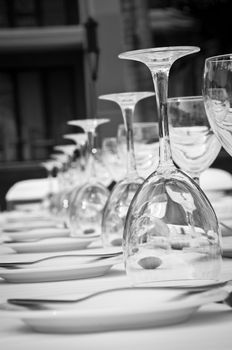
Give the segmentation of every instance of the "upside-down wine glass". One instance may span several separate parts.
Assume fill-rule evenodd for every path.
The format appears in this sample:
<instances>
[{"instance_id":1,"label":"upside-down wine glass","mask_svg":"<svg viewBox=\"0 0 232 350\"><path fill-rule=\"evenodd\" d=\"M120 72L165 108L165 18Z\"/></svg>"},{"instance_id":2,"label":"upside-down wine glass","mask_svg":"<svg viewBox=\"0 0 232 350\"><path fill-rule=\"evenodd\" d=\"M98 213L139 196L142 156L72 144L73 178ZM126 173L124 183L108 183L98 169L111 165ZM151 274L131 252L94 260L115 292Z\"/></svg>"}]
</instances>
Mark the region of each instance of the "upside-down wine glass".
<instances>
[{"instance_id":1,"label":"upside-down wine glass","mask_svg":"<svg viewBox=\"0 0 232 350\"><path fill-rule=\"evenodd\" d=\"M76 145L77 149L79 153L75 158L74 163L72 167L73 173L73 179L74 187L80 187L84 182L85 180L85 174L87 159L87 151L86 146L87 148L87 134L85 133L73 133L71 134L67 134L63 135L64 140L65 139L72 140ZM71 196L75 191L74 188L73 189L70 193Z\"/></svg>"},{"instance_id":2,"label":"upside-down wine glass","mask_svg":"<svg viewBox=\"0 0 232 350\"><path fill-rule=\"evenodd\" d=\"M66 153L60 151L59 149L59 153L51 153L50 158L57 162L57 173L56 175L58 188L55 194L54 194L52 198L51 208L51 213L57 217L59 216L60 221L64 222L63 217L63 215L58 216L63 210L63 201L64 193L66 193L69 187L69 176L68 172L70 160L70 156Z\"/></svg>"},{"instance_id":3,"label":"upside-down wine glass","mask_svg":"<svg viewBox=\"0 0 232 350\"><path fill-rule=\"evenodd\" d=\"M137 171L134 151L133 132L133 117L136 104L143 99L154 95L154 92L125 92L121 93L116 93L99 96L100 99L112 101L116 103L120 106L126 130L127 148L127 170L125 178L116 183L116 184L108 199L103 212L102 223L102 241L104 247L111 246L122 246L123 231L128 208L135 193L141 185L144 180L139 176Z\"/></svg>"},{"instance_id":4,"label":"upside-down wine glass","mask_svg":"<svg viewBox=\"0 0 232 350\"><path fill-rule=\"evenodd\" d=\"M85 133L79 133L75 134L68 134L64 135L64 138L71 139L78 145L79 145L80 156L79 160L80 160L79 166L80 164L80 175L82 175L85 179L85 173L88 155L87 146L87 134ZM108 187L112 177L108 168L105 164L103 158L103 154L96 148L93 149L94 154L96 173L100 175L99 179L104 185Z\"/></svg>"},{"instance_id":5,"label":"upside-down wine glass","mask_svg":"<svg viewBox=\"0 0 232 350\"><path fill-rule=\"evenodd\" d=\"M174 162L184 171L188 173L199 185L200 176L202 172L209 168L218 155L221 148L221 145L209 124L204 105L204 101L202 96L186 96L184 97L176 97L168 99L168 112L170 124L170 137L172 149L172 154Z\"/></svg>"},{"instance_id":6,"label":"upside-down wine glass","mask_svg":"<svg viewBox=\"0 0 232 350\"><path fill-rule=\"evenodd\" d=\"M59 214L60 219L62 218L63 222L67 225L67 217L69 205L70 198L70 194L75 184L76 179L73 175L73 164L72 166L75 156L75 152L77 149L77 145L70 144L68 144L63 145L58 145L54 146L54 150L60 152L66 156L67 156L67 168L65 171L64 178L64 182L61 190L59 195L59 199L57 214Z\"/></svg>"},{"instance_id":7,"label":"upside-down wine glass","mask_svg":"<svg viewBox=\"0 0 232 350\"><path fill-rule=\"evenodd\" d=\"M224 149L232 156L232 53L207 58L205 62L203 84L203 94L206 111L210 124L215 134L216 134ZM230 227L231 225L230 219L227 223L228 217L230 217L229 209L230 207L230 203L228 203L221 205L219 200L218 202L214 204L220 219L224 221L220 224L225 228L225 221ZM225 230L229 230L227 226Z\"/></svg>"},{"instance_id":8,"label":"upside-down wine glass","mask_svg":"<svg viewBox=\"0 0 232 350\"><path fill-rule=\"evenodd\" d=\"M101 228L102 212L109 195L109 191L99 180L99 176L96 171L96 167L95 160L96 150L94 146L95 133L98 126L108 122L110 119L87 119L83 120L77 120L69 121L68 124L71 125L81 127L87 135L88 139L88 153L89 151L86 170L86 182L76 189L74 194L72 194L68 213L69 217L68 223L72 236L91 234L101 235Z\"/></svg>"},{"instance_id":9,"label":"upside-down wine glass","mask_svg":"<svg viewBox=\"0 0 232 350\"><path fill-rule=\"evenodd\" d=\"M228 153L232 156L232 54L219 55L221 56L210 57L205 60L203 87L203 93L206 111L210 123L213 130L219 139L222 145Z\"/></svg>"},{"instance_id":10,"label":"upside-down wine glass","mask_svg":"<svg viewBox=\"0 0 232 350\"><path fill-rule=\"evenodd\" d=\"M142 62L150 69L153 79L155 89L159 124L160 160L157 170L147 178L134 197L129 208L124 231L123 242L124 255L126 270L133 284L148 283L166 285L181 285L198 284L206 281L218 279L221 265L221 249L220 230L215 213L209 201L198 185L190 177L175 166L172 159L169 136L169 129L167 109L168 76L172 64L179 58L199 51L198 47L178 46L146 49L122 53L118 56L123 59L128 59Z\"/></svg>"}]
</instances>

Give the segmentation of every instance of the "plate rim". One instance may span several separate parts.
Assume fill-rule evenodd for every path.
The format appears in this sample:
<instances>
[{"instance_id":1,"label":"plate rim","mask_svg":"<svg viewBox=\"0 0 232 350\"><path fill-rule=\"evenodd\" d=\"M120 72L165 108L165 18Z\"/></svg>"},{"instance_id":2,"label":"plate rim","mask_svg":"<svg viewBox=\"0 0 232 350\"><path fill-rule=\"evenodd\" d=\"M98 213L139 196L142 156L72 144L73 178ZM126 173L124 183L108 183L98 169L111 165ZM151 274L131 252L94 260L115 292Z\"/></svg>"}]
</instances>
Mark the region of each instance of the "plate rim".
<instances>
[{"instance_id":1,"label":"plate rim","mask_svg":"<svg viewBox=\"0 0 232 350\"><path fill-rule=\"evenodd\" d=\"M46 266L38 268L30 268L24 267L26 268L12 270L8 269L0 268L0 278L4 275L23 275L32 273L37 274L45 272L56 272L60 271L63 272L67 270L73 269L77 270L88 270L95 267L103 267L112 266L118 263L121 263L122 261L118 262L113 261L118 257L112 257L104 259L98 261L92 262L85 264L73 264L62 266Z\"/></svg>"},{"instance_id":2,"label":"plate rim","mask_svg":"<svg viewBox=\"0 0 232 350\"><path fill-rule=\"evenodd\" d=\"M125 310L115 308L111 309L106 309L94 308L96 309L79 310L77 306L76 308L58 309L34 310L25 309L11 310L1 310L0 308L0 313L7 316L20 318L25 320L26 319L40 320L45 319L53 319L64 320L68 318L73 318L77 317L79 319L96 317L97 318L103 318L111 316L135 315L142 314L151 314L160 312L161 313L170 311L190 309L189 310L197 309L203 305L219 300L220 295L224 296L228 294L225 289L219 288L215 288L214 291L213 296L211 295L205 298L205 294L202 299L202 294L209 292L209 290L205 291L207 292L200 293L196 296L187 298L182 300L174 300L169 303L167 301L157 305L153 308L149 307L147 310L141 309L136 309L130 308L129 312ZM8 305L6 302L1 305Z\"/></svg>"}]
</instances>

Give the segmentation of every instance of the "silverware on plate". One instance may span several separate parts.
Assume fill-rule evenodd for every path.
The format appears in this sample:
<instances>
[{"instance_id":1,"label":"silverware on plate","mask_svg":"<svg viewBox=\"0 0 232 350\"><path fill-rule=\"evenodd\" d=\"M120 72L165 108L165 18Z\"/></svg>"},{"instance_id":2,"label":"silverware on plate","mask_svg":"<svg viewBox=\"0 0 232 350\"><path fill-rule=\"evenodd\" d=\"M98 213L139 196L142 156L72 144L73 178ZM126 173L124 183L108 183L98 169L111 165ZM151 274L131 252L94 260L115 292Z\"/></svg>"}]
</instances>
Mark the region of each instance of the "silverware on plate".
<instances>
[{"instance_id":1,"label":"silverware on plate","mask_svg":"<svg viewBox=\"0 0 232 350\"><path fill-rule=\"evenodd\" d=\"M122 255L122 251L117 251L119 252L105 253L95 253L75 254L71 254L55 255L46 257L31 261L22 261L4 262L0 262L0 267L4 268L13 269L22 268L20 267L28 266L39 263L44 261L56 259L65 258L70 258L74 257L83 258L91 257L99 260L104 259L116 257Z\"/></svg>"},{"instance_id":2,"label":"silverware on plate","mask_svg":"<svg viewBox=\"0 0 232 350\"><path fill-rule=\"evenodd\" d=\"M43 310L50 309L49 304L67 304L78 303L85 300L104 294L120 291L131 290L131 291L140 290L155 290L159 289L168 290L166 289L173 290L177 288L173 287L163 287L121 287L102 290L87 294L78 298L74 299L51 299L29 298L12 298L7 300L7 303L18 306L22 306L34 310ZM194 297L197 294L201 293L201 296L208 296L211 291L215 297L216 294L215 302L221 302L225 303L232 308L232 293L231 288L227 290L222 288L230 281L226 281L221 284L219 288L209 288L205 290L199 291L198 292L189 290L183 289L184 294L175 298L174 296L173 300L179 300L190 297ZM222 291L223 290L223 299L221 296L217 298L217 292L218 290Z\"/></svg>"}]
</instances>

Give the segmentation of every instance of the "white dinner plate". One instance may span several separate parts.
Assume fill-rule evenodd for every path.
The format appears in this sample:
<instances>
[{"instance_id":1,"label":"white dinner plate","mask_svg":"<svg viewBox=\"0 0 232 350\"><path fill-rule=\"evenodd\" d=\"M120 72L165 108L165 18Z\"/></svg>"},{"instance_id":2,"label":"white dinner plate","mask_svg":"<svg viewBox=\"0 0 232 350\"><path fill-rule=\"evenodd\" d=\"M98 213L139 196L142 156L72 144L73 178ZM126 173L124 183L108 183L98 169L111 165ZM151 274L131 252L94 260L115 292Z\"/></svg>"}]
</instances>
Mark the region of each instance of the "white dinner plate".
<instances>
[{"instance_id":1,"label":"white dinner plate","mask_svg":"<svg viewBox=\"0 0 232 350\"><path fill-rule=\"evenodd\" d=\"M37 229L42 228L47 228L62 227L62 225L60 222L52 220L36 220L32 221L18 222L11 223L7 223L2 226L2 231L5 232L13 232L29 230Z\"/></svg>"},{"instance_id":2,"label":"white dinner plate","mask_svg":"<svg viewBox=\"0 0 232 350\"><path fill-rule=\"evenodd\" d=\"M205 291L209 289L222 287L228 283L228 280L224 279L212 280L198 280L190 279L188 280L180 280L172 281L174 280L166 281L159 281L148 283L144 283L140 285L146 287L158 288L156 289L163 288L164 288L176 290L180 290L188 292L198 292Z\"/></svg>"},{"instance_id":3,"label":"white dinner plate","mask_svg":"<svg viewBox=\"0 0 232 350\"><path fill-rule=\"evenodd\" d=\"M89 244L93 242L96 238L86 237L61 237L57 238L51 238L43 239L36 241L21 242L11 243L6 243L2 245L12 249L18 253L28 253L45 252L68 251L74 250L85 249Z\"/></svg>"},{"instance_id":4,"label":"white dinner plate","mask_svg":"<svg viewBox=\"0 0 232 350\"><path fill-rule=\"evenodd\" d=\"M10 269L0 268L0 277L8 282L19 283L46 282L61 281L69 280L90 278L97 277L103 275L115 264L121 262L122 258L120 257L115 257L98 260L91 258L86 259L80 258L69 258L63 257L56 261L56 264L53 260L41 263L35 264L18 269Z\"/></svg>"},{"instance_id":5,"label":"white dinner plate","mask_svg":"<svg viewBox=\"0 0 232 350\"><path fill-rule=\"evenodd\" d=\"M27 262L31 262L48 257L54 256L58 256L77 255L81 257L101 257L114 256L118 255L123 252L121 247L120 247L96 248L90 247L92 248L78 249L80 250L64 251L31 253L25 253L17 254L19 253L3 254L1 255L0 262L4 263Z\"/></svg>"},{"instance_id":6,"label":"white dinner plate","mask_svg":"<svg viewBox=\"0 0 232 350\"><path fill-rule=\"evenodd\" d=\"M47 228L35 229L27 231L8 232L4 234L12 240L19 242L23 241L27 241L39 239L43 239L55 237L65 237L70 236L70 230L66 228L60 228L57 227L53 228Z\"/></svg>"},{"instance_id":7,"label":"white dinner plate","mask_svg":"<svg viewBox=\"0 0 232 350\"><path fill-rule=\"evenodd\" d=\"M0 213L0 218L4 220L7 223L26 222L31 221L46 220L51 219L51 216L43 212L35 211L37 212L24 212L16 210L12 210L14 211L5 211Z\"/></svg>"},{"instance_id":8,"label":"white dinner plate","mask_svg":"<svg viewBox=\"0 0 232 350\"><path fill-rule=\"evenodd\" d=\"M26 308L5 304L0 305L0 310L1 318L8 317L19 318L35 331L46 333L76 333L134 329L149 328L159 326L165 326L182 322L187 321L200 306L212 302L224 300L229 293L221 288L220 289L199 293L186 297L178 297L176 300L177 292L164 290L144 289L128 289L120 290L96 296L81 302L72 304L62 309L56 309L40 310L30 310Z\"/></svg>"}]
</instances>

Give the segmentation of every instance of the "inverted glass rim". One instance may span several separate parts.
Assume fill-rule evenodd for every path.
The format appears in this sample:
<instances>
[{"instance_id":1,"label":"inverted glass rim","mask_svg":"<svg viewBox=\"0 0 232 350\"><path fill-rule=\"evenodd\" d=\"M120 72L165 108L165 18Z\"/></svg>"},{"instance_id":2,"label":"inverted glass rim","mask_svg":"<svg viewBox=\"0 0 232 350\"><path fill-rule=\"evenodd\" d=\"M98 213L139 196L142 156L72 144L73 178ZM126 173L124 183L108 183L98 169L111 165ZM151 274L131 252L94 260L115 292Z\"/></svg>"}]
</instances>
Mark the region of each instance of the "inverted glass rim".
<instances>
[{"instance_id":1,"label":"inverted glass rim","mask_svg":"<svg viewBox=\"0 0 232 350\"><path fill-rule=\"evenodd\" d=\"M156 94L155 93L154 91L126 91L124 92L118 92L106 94L100 95L97 97L100 99L105 99L107 100L114 97L131 97L129 96L135 97L140 95L144 95L146 97L150 97Z\"/></svg>"},{"instance_id":2,"label":"inverted glass rim","mask_svg":"<svg viewBox=\"0 0 232 350\"><path fill-rule=\"evenodd\" d=\"M148 48L136 50L132 50L123 52L118 55L119 58L125 58L122 56L127 56L145 53L150 52L160 52L173 51L177 51L188 50L192 52L193 53L199 52L200 51L200 47L196 46L169 46L165 47L149 48Z\"/></svg>"},{"instance_id":3,"label":"inverted glass rim","mask_svg":"<svg viewBox=\"0 0 232 350\"><path fill-rule=\"evenodd\" d=\"M99 123L103 123L101 124L105 123L110 122L110 119L108 118L88 118L84 119L75 119L67 121L68 126L69 125L76 126L80 126L78 125L79 121L81 124L83 121L87 124L88 123L94 125L98 124Z\"/></svg>"},{"instance_id":4,"label":"inverted glass rim","mask_svg":"<svg viewBox=\"0 0 232 350\"><path fill-rule=\"evenodd\" d=\"M232 61L232 53L227 53L229 54L223 54L209 57L205 59L205 62L210 62L225 61Z\"/></svg>"},{"instance_id":5,"label":"inverted glass rim","mask_svg":"<svg viewBox=\"0 0 232 350\"><path fill-rule=\"evenodd\" d=\"M188 101L204 101L203 96L199 95L195 96L188 96L172 97L168 98L168 102L176 102L181 101L179 102L183 101L185 102Z\"/></svg>"}]
</instances>

